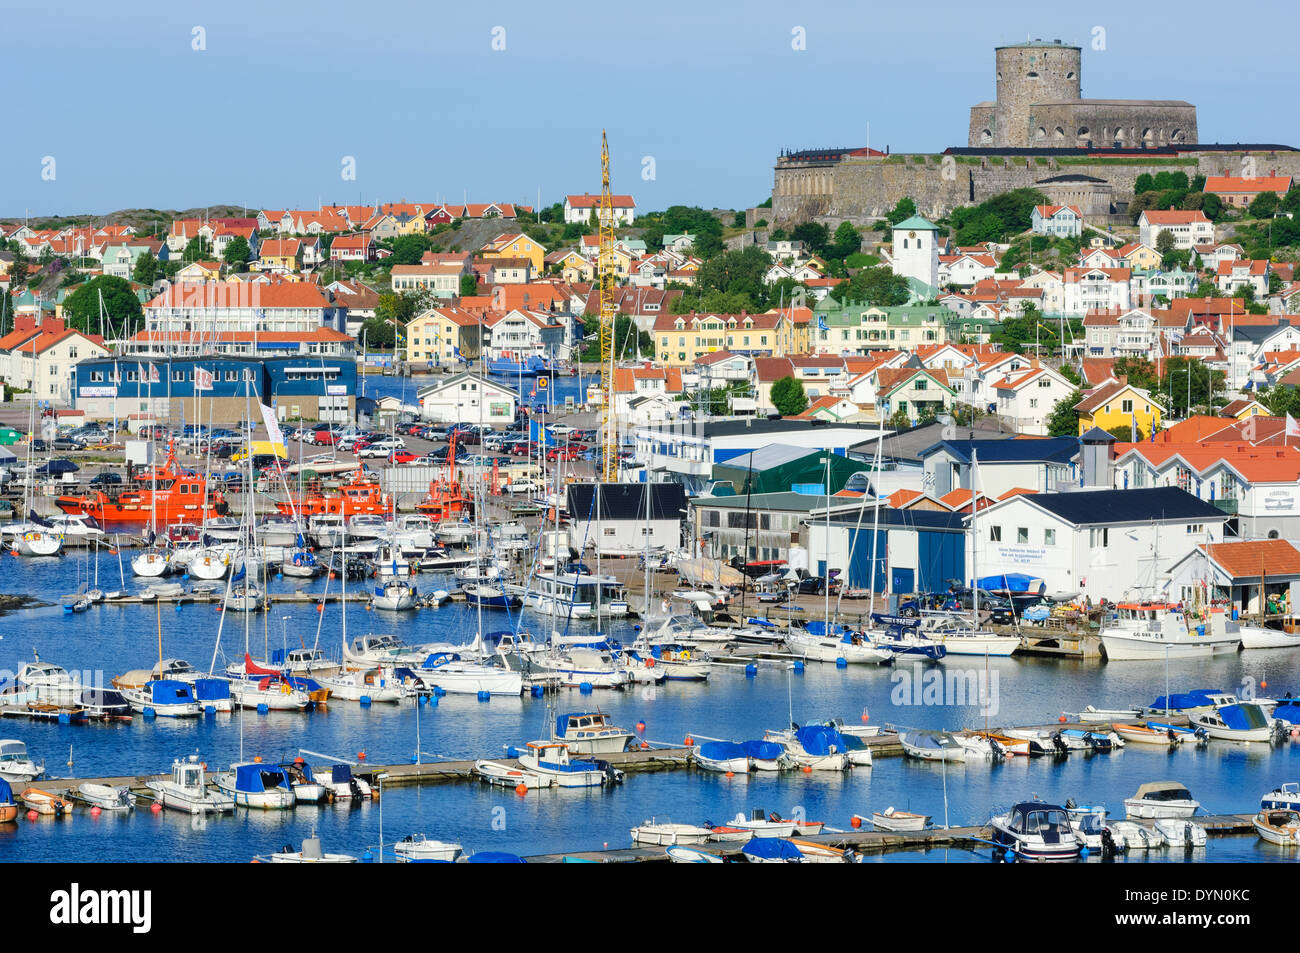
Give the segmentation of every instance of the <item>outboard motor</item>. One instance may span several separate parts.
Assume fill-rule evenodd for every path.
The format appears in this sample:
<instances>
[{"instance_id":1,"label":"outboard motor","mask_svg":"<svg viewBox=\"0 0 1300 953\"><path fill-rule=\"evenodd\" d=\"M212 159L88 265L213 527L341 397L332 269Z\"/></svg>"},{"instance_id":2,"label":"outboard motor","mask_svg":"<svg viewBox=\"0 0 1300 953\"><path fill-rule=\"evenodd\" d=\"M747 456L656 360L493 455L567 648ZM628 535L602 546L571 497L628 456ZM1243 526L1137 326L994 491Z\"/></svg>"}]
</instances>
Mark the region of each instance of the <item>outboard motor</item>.
<instances>
[{"instance_id":1,"label":"outboard motor","mask_svg":"<svg viewBox=\"0 0 1300 953\"><path fill-rule=\"evenodd\" d=\"M1069 750L1059 732L1052 736L1052 740L1058 757L1066 757Z\"/></svg>"},{"instance_id":2,"label":"outboard motor","mask_svg":"<svg viewBox=\"0 0 1300 953\"><path fill-rule=\"evenodd\" d=\"M354 777L349 777L348 782L350 793L353 799L359 799L363 796L359 785Z\"/></svg>"}]
</instances>

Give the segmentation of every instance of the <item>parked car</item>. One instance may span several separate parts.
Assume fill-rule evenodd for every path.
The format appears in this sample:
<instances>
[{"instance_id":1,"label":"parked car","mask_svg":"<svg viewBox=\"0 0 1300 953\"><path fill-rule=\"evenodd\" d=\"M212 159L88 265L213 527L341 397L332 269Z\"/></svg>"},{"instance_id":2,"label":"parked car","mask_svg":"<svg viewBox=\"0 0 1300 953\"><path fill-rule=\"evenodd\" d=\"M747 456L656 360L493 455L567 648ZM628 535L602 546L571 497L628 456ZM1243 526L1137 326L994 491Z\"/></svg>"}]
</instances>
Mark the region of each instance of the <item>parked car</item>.
<instances>
[{"instance_id":1,"label":"parked car","mask_svg":"<svg viewBox=\"0 0 1300 953\"><path fill-rule=\"evenodd\" d=\"M388 456L388 461L390 464L403 465L414 463L421 458L412 451L405 449L392 451Z\"/></svg>"},{"instance_id":2,"label":"parked car","mask_svg":"<svg viewBox=\"0 0 1300 953\"><path fill-rule=\"evenodd\" d=\"M90 479L89 485L94 486L114 486L123 484L123 478L119 473L112 471L102 471Z\"/></svg>"},{"instance_id":3,"label":"parked car","mask_svg":"<svg viewBox=\"0 0 1300 953\"><path fill-rule=\"evenodd\" d=\"M385 438L372 443L368 443L357 452L358 456L364 458L381 458L386 457L392 452L405 449L404 443L396 438Z\"/></svg>"},{"instance_id":4,"label":"parked car","mask_svg":"<svg viewBox=\"0 0 1300 953\"><path fill-rule=\"evenodd\" d=\"M86 443L79 439L67 435L54 438L52 445L53 449L57 451L73 451L85 449Z\"/></svg>"},{"instance_id":5,"label":"parked car","mask_svg":"<svg viewBox=\"0 0 1300 953\"><path fill-rule=\"evenodd\" d=\"M312 442L318 446L331 446L337 444L339 437L338 431L328 430L318 430L313 433Z\"/></svg>"},{"instance_id":6,"label":"parked car","mask_svg":"<svg viewBox=\"0 0 1300 953\"><path fill-rule=\"evenodd\" d=\"M991 620L998 624L1014 624L1014 615L1011 602L1003 597L997 596L982 588L979 591L979 604L981 611L988 611L991 615ZM969 610L973 608L974 602L973 590L968 587L963 587L949 591L947 602L955 601L960 608Z\"/></svg>"},{"instance_id":7,"label":"parked car","mask_svg":"<svg viewBox=\"0 0 1300 953\"><path fill-rule=\"evenodd\" d=\"M578 447L572 445L567 447L552 447L547 451L546 458L549 461L555 461L559 460L570 461L578 460L580 451Z\"/></svg>"},{"instance_id":8,"label":"parked car","mask_svg":"<svg viewBox=\"0 0 1300 953\"><path fill-rule=\"evenodd\" d=\"M504 487L505 492L512 493L526 493L533 492L540 489L539 485L534 481L530 479L521 479L507 483Z\"/></svg>"}]
</instances>

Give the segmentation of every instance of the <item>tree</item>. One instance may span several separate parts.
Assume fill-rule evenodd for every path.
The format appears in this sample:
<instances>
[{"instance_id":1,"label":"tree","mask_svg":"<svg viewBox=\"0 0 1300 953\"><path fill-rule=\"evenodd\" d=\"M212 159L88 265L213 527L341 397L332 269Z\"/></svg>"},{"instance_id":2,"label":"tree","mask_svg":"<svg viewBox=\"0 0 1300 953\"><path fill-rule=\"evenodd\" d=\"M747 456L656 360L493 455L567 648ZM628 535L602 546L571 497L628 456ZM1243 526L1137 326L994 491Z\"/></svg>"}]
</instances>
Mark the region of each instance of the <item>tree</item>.
<instances>
[{"instance_id":1,"label":"tree","mask_svg":"<svg viewBox=\"0 0 1300 953\"><path fill-rule=\"evenodd\" d=\"M473 296L477 294L478 283L476 274L465 274L461 276L459 284L459 292L461 297Z\"/></svg>"},{"instance_id":2,"label":"tree","mask_svg":"<svg viewBox=\"0 0 1300 953\"><path fill-rule=\"evenodd\" d=\"M15 241L11 245L11 252L14 258L8 273L10 281L10 291L15 292L20 291L26 284L28 275L29 259L19 242Z\"/></svg>"},{"instance_id":3,"label":"tree","mask_svg":"<svg viewBox=\"0 0 1300 953\"><path fill-rule=\"evenodd\" d=\"M745 212L741 211L737 211L733 216L733 228L745 228Z\"/></svg>"},{"instance_id":4,"label":"tree","mask_svg":"<svg viewBox=\"0 0 1300 953\"><path fill-rule=\"evenodd\" d=\"M1134 189L1135 195L1139 195L1151 191L1155 190L1154 179L1150 173L1142 173L1137 177Z\"/></svg>"},{"instance_id":5,"label":"tree","mask_svg":"<svg viewBox=\"0 0 1300 953\"><path fill-rule=\"evenodd\" d=\"M1202 210L1206 216L1212 220L1216 220L1222 211L1222 202L1218 195L1211 193L1205 193L1202 205Z\"/></svg>"},{"instance_id":6,"label":"tree","mask_svg":"<svg viewBox=\"0 0 1300 953\"><path fill-rule=\"evenodd\" d=\"M905 430L911 427L911 421L905 410L900 408L890 415L885 424L892 430Z\"/></svg>"},{"instance_id":7,"label":"tree","mask_svg":"<svg viewBox=\"0 0 1300 953\"><path fill-rule=\"evenodd\" d=\"M1275 192L1262 192L1249 204L1249 210L1252 217L1257 218L1272 218L1277 212L1281 202Z\"/></svg>"},{"instance_id":8,"label":"tree","mask_svg":"<svg viewBox=\"0 0 1300 953\"><path fill-rule=\"evenodd\" d=\"M1167 229L1162 229L1159 233L1156 240L1156 251L1164 257L1176 249L1176 240L1171 230Z\"/></svg>"},{"instance_id":9,"label":"tree","mask_svg":"<svg viewBox=\"0 0 1300 953\"><path fill-rule=\"evenodd\" d=\"M415 265L420 263L424 253L429 247L429 240L425 235L419 234L400 235L392 242L392 254L389 260L395 265Z\"/></svg>"},{"instance_id":10,"label":"tree","mask_svg":"<svg viewBox=\"0 0 1300 953\"><path fill-rule=\"evenodd\" d=\"M909 287L906 277L895 273L887 266L862 268L849 281L837 285L830 294L839 302L853 301L875 307L897 306L906 304L910 296Z\"/></svg>"},{"instance_id":11,"label":"tree","mask_svg":"<svg viewBox=\"0 0 1300 953\"><path fill-rule=\"evenodd\" d=\"M1083 399L1082 391L1077 389L1070 394L1055 403L1046 423L1049 437L1078 436L1078 414L1074 407Z\"/></svg>"},{"instance_id":12,"label":"tree","mask_svg":"<svg viewBox=\"0 0 1300 953\"><path fill-rule=\"evenodd\" d=\"M182 258L183 262L187 264L203 260L208 260L211 256L211 245L206 237L199 235L190 240L183 251Z\"/></svg>"},{"instance_id":13,"label":"tree","mask_svg":"<svg viewBox=\"0 0 1300 953\"><path fill-rule=\"evenodd\" d=\"M888 212L886 218L890 225L895 225L917 214L917 210L914 200L910 197L902 197L892 210Z\"/></svg>"},{"instance_id":14,"label":"tree","mask_svg":"<svg viewBox=\"0 0 1300 953\"><path fill-rule=\"evenodd\" d=\"M845 259L859 252L861 247L861 237L856 228L849 221L843 221L837 228L833 236L832 257L839 259Z\"/></svg>"},{"instance_id":15,"label":"tree","mask_svg":"<svg viewBox=\"0 0 1300 953\"><path fill-rule=\"evenodd\" d=\"M808 405L808 400L802 383L794 377L786 376L775 381L771 386L770 390L771 402L778 412L784 417L796 416L806 410Z\"/></svg>"},{"instance_id":16,"label":"tree","mask_svg":"<svg viewBox=\"0 0 1300 953\"><path fill-rule=\"evenodd\" d=\"M236 236L228 242L222 256L225 263L233 269L242 269L245 264L251 257L251 249L247 240L242 236Z\"/></svg>"},{"instance_id":17,"label":"tree","mask_svg":"<svg viewBox=\"0 0 1300 953\"><path fill-rule=\"evenodd\" d=\"M151 252L147 250L137 258L132 273L132 279L138 283L146 285L152 285L159 275L160 267L158 260Z\"/></svg>"},{"instance_id":18,"label":"tree","mask_svg":"<svg viewBox=\"0 0 1300 953\"><path fill-rule=\"evenodd\" d=\"M141 304L127 280L114 276L102 275L82 285L65 298L63 306L63 315L69 326L86 333L99 333L100 299L102 293L104 317L116 328L126 334L139 323L143 315Z\"/></svg>"}]
</instances>

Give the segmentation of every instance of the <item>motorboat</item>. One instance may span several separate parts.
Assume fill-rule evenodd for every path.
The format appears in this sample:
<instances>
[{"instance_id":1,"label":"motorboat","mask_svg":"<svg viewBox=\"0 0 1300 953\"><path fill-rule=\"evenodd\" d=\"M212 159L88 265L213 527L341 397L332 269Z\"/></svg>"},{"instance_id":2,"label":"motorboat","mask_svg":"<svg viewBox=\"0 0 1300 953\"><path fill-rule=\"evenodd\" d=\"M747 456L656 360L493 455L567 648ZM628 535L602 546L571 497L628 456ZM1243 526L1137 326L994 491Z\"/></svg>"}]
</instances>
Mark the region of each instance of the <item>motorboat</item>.
<instances>
[{"instance_id":1,"label":"motorboat","mask_svg":"<svg viewBox=\"0 0 1300 953\"><path fill-rule=\"evenodd\" d=\"M1268 843L1286 847L1300 847L1300 812L1293 808L1272 808L1262 810L1253 818L1253 825L1259 837Z\"/></svg>"},{"instance_id":2,"label":"motorboat","mask_svg":"<svg viewBox=\"0 0 1300 953\"><path fill-rule=\"evenodd\" d=\"M780 819L776 814L768 815L763 809L753 809L748 819L742 811L727 823L729 827L745 830L752 831L754 836L762 838L789 837L794 834L797 829L796 821Z\"/></svg>"},{"instance_id":3,"label":"motorboat","mask_svg":"<svg viewBox=\"0 0 1300 953\"><path fill-rule=\"evenodd\" d=\"M926 659L932 661L941 661L948 653L944 645L927 637L921 629L921 618L873 613L871 619L873 627L865 633L869 638L872 644L882 649L887 649L902 659Z\"/></svg>"},{"instance_id":4,"label":"motorboat","mask_svg":"<svg viewBox=\"0 0 1300 953\"><path fill-rule=\"evenodd\" d=\"M380 703L395 703L400 701L407 692L391 670L377 667L316 676L321 685L329 689L331 697L349 701L359 701L364 698Z\"/></svg>"},{"instance_id":5,"label":"motorboat","mask_svg":"<svg viewBox=\"0 0 1300 953\"><path fill-rule=\"evenodd\" d=\"M377 576L384 579L409 579L413 571L412 564L403 551L400 545L386 541L378 545L372 558L372 565Z\"/></svg>"},{"instance_id":6,"label":"motorboat","mask_svg":"<svg viewBox=\"0 0 1300 953\"><path fill-rule=\"evenodd\" d=\"M906 755L920 760L955 762L964 762L966 758L966 750L950 733L912 730L899 733L899 739Z\"/></svg>"},{"instance_id":7,"label":"motorboat","mask_svg":"<svg viewBox=\"0 0 1300 953\"><path fill-rule=\"evenodd\" d=\"M625 587L616 576L574 572L536 573L522 593L526 604L544 614L557 617L582 619L593 618L614 618L626 616L629 611Z\"/></svg>"},{"instance_id":8,"label":"motorboat","mask_svg":"<svg viewBox=\"0 0 1300 953\"><path fill-rule=\"evenodd\" d=\"M634 846L663 846L667 847L700 845L709 842L713 832L711 828L698 825L675 823L669 821L659 822L655 817L647 820L641 825L631 828L631 835Z\"/></svg>"},{"instance_id":9,"label":"motorboat","mask_svg":"<svg viewBox=\"0 0 1300 953\"><path fill-rule=\"evenodd\" d=\"M531 660L538 671L556 676L561 684L568 687L581 687L586 684L594 688L623 689L630 683L630 677L626 669L614 659L611 652L587 646L573 645L563 652L557 649L533 654Z\"/></svg>"},{"instance_id":10,"label":"motorboat","mask_svg":"<svg viewBox=\"0 0 1300 953\"><path fill-rule=\"evenodd\" d=\"M1103 805L1085 806L1077 806L1070 800L1066 805L1076 834L1089 851L1095 851L1107 856L1124 851L1127 845L1122 836L1117 834L1107 822L1107 810Z\"/></svg>"},{"instance_id":11,"label":"motorboat","mask_svg":"<svg viewBox=\"0 0 1300 953\"><path fill-rule=\"evenodd\" d=\"M1158 730L1143 724L1127 724L1115 723L1112 730L1121 738L1127 742L1160 746L1171 746L1181 742L1182 737L1175 732L1167 730Z\"/></svg>"},{"instance_id":12,"label":"motorboat","mask_svg":"<svg viewBox=\"0 0 1300 953\"><path fill-rule=\"evenodd\" d=\"M345 643L343 647L344 660L351 665L373 667L379 665L417 667L428 657L429 653L423 646L410 646L399 637L391 634L375 634L371 633L352 639L351 644Z\"/></svg>"},{"instance_id":13,"label":"motorboat","mask_svg":"<svg viewBox=\"0 0 1300 953\"><path fill-rule=\"evenodd\" d=\"M1288 782L1279 785L1263 795L1260 802L1261 812L1276 809L1290 809L1300 812L1300 783Z\"/></svg>"},{"instance_id":14,"label":"motorboat","mask_svg":"<svg viewBox=\"0 0 1300 953\"><path fill-rule=\"evenodd\" d=\"M37 765L29 756L26 744L22 741L14 739L0 740L0 779L12 782L27 783L41 778L44 773L44 764Z\"/></svg>"},{"instance_id":15,"label":"motorboat","mask_svg":"<svg viewBox=\"0 0 1300 953\"><path fill-rule=\"evenodd\" d=\"M1283 730L1283 724L1268 715L1259 704L1251 702L1240 702L1235 704L1223 706L1211 711L1191 713L1188 718L1191 725L1204 729L1212 739L1267 743L1277 740Z\"/></svg>"},{"instance_id":16,"label":"motorboat","mask_svg":"<svg viewBox=\"0 0 1300 953\"><path fill-rule=\"evenodd\" d=\"M790 841L778 838L755 838L745 844L741 852L749 863L798 863L804 860L802 853L798 847Z\"/></svg>"},{"instance_id":17,"label":"motorboat","mask_svg":"<svg viewBox=\"0 0 1300 953\"><path fill-rule=\"evenodd\" d=\"M1160 848L1165 846L1165 839L1163 835L1156 827L1138 823L1133 821L1126 820L1113 822L1109 825L1113 838L1118 842L1122 840L1126 850L1147 850Z\"/></svg>"},{"instance_id":18,"label":"motorboat","mask_svg":"<svg viewBox=\"0 0 1300 953\"><path fill-rule=\"evenodd\" d=\"M525 770L538 774L551 776L558 787L593 787L622 782L623 772L613 768L607 762L592 760L572 760L567 745L562 743L537 741L528 743L525 750L519 754L518 761Z\"/></svg>"},{"instance_id":19,"label":"motorboat","mask_svg":"<svg viewBox=\"0 0 1300 953\"><path fill-rule=\"evenodd\" d=\"M1075 831L1066 808L1040 801L1027 801L1014 805L1007 814L996 816L990 820L991 838L1003 851L1012 851L1019 858L1042 860L1065 860L1077 858L1084 844Z\"/></svg>"},{"instance_id":20,"label":"motorboat","mask_svg":"<svg viewBox=\"0 0 1300 953\"><path fill-rule=\"evenodd\" d=\"M301 850L294 852L289 845L276 853L265 855L257 855L254 859L259 862L272 863L357 863L357 858L351 855L338 853L327 853L323 851L322 842L318 837L312 836L303 840Z\"/></svg>"},{"instance_id":21,"label":"motorboat","mask_svg":"<svg viewBox=\"0 0 1300 953\"><path fill-rule=\"evenodd\" d=\"M703 649L682 644L651 642L643 637L622 653L630 666L640 666L652 671L657 669L663 672L667 681L707 681L711 672L712 657Z\"/></svg>"},{"instance_id":22,"label":"motorboat","mask_svg":"<svg viewBox=\"0 0 1300 953\"><path fill-rule=\"evenodd\" d=\"M1128 819L1185 818L1193 816L1200 806L1185 786L1177 782L1150 782L1141 784L1134 796L1124 801Z\"/></svg>"},{"instance_id":23,"label":"motorboat","mask_svg":"<svg viewBox=\"0 0 1300 953\"><path fill-rule=\"evenodd\" d=\"M1236 653L1242 644L1240 634L1228 632L1223 606L1212 606L1198 611L1163 602L1118 603L1114 622L1103 624L1100 634L1103 650L1108 661L1157 660L1202 657Z\"/></svg>"},{"instance_id":24,"label":"motorboat","mask_svg":"<svg viewBox=\"0 0 1300 953\"><path fill-rule=\"evenodd\" d=\"M388 523L382 515L375 513L358 513L349 517L347 521L347 534L349 539L362 540L373 540L380 539L386 536L389 530Z\"/></svg>"},{"instance_id":25,"label":"motorboat","mask_svg":"<svg viewBox=\"0 0 1300 953\"><path fill-rule=\"evenodd\" d=\"M83 783L77 787L77 795L89 806L111 811L126 811L131 809L136 805L137 796L126 786L117 787L92 783Z\"/></svg>"},{"instance_id":26,"label":"motorboat","mask_svg":"<svg viewBox=\"0 0 1300 953\"><path fill-rule=\"evenodd\" d=\"M1236 696L1218 689L1195 689L1187 692L1174 692L1159 696L1143 710L1142 714L1147 718L1169 717L1177 715L1189 716L1194 713L1211 711L1219 706L1237 703Z\"/></svg>"},{"instance_id":27,"label":"motorboat","mask_svg":"<svg viewBox=\"0 0 1300 953\"><path fill-rule=\"evenodd\" d=\"M1207 832L1203 826L1181 818L1159 818L1154 820L1154 827L1164 838L1167 845L1171 847L1182 847L1186 849L1192 849L1206 846L1207 840Z\"/></svg>"},{"instance_id":28,"label":"motorboat","mask_svg":"<svg viewBox=\"0 0 1300 953\"><path fill-rule=\"evenodd\" d=\"M931 816L917 813L902 811L891 806L882 811L873 813L870 818L875 830L881 831L898 832L919 831L923 830L930 824Z\"/></svg>"},{"instance_id":29,"label":"motorboat","mask_svg":"<svg viewBox=\"0 0 1300 953\"><path fill-rule=\"evenodd\" d=\"M295 649L275 649L271 651L269 662L264 664L290 675L312 677L328 676L338 673L342 668L339 663L327 657L321 650L302 647Z\"/></svg>"},{"instance_id":30,"label":"motorboat","mask_svg":"<svg viewBox=\"0 0 1300 953\"><path fill-rule=\"evenodd\" d=\"M293 807L297 801L284 770L280 767L254 762L234 764L230 771L216 774L211 778L218 790L232 798L237 806L267 810L285 810Z\"/></svg>"},{"instance_id":31,"label":"motorboat","mask_svg":"<svg viewBox=\"0 0 1300 953\"><path fill-rule=\"evenodd\" d=\"M119 686L119 690L134 711L159 717L199 717L203 712L203 705L195 696L194 687L190 682L171 679L152 679L139 688Z\"/></svg>"},{"instance_id":32,"label":"motorboat","mask_svg":"<svg viewBox=\"0 0 1300 953\"><path fill-rule=\"evenodd\" d=\"M1066 713L1071 720L1083 723L1111 724L1118 721L1129 721L1141 717L1143 711L1139 708L1117 709L1101 709L1089 705L1076 713Z\"/></svg>"},{"instance_id":33,"label":"motorboat","mask_svg":"<svg viewBox=\"0 0 1300 953\"><path fill-rule=\"evenodd\" d=\"M1241 640L1241 646L1243 650L1293 649L1300 647L1300 632L1291 632L1259 626L1238 625L1237 632Z\"/></svg>"},{"instance_id":34,"label":"motorboat","mask_svg":"<svg viewBox=\"0 0 1300 953\"><path fill-rule=\"evenodd\" d=\"M328 798L329 792L325 785L316 779L310 765L300 756L290 761L279 764L279 768L283 773L294 795L296 803L320 803Z\"/></svg>"},{"instance_id":35,"label":"motorboat","mask_svg":"<svg viewBox=\"0 0 1300 953\"><path fill-rule=\"evenodd\" d=\"M761 772L775 772L795 766L793 762L787 755L784 746L776 742L759 740L749 740L741 743L742 748L749 759L750 769Z\"/></svg>"},{"instance_id":36,"label":"motorboat","mask_svg":"<svg viewBox=\"0 0 1300 953\"><path fill-rule=\"evenodd\" d=\"M979 628L958 617L945 613L943 617L930 617L923 619L921 634L928 640L941 644L949 656L1009 657L1021 648L1022 642L1020 635L1002 634Z\"/></svg>"},{"instance_id":37,"label":"motorboat","mask_svg":"<svg viewBox=\"0 0 1300 953\"><path fill-rule=\"evenodd\" d=\"M35 661L22 664L19 668L15 680L15 685L24 691L30 701L51 705L67 706L80 704L85 690L79 679L73 677L60 665L41 661L38 655Z\"/></svg>"},{"instance_id":38,"label":"motorboat","mask_svg":"<svg viewBox=\"0 0 1300 953\"><path fill-rule=\"evenodd\" d=\"M667 848L666 853L670 861L676 863L706 863L719 864L725 862L723 858L713 853L688 846L676 845Z\"/></svg>"},{"instance_id":39,"label":"motorboat","mask_svg":"<svg viewBox=\"0 0 1300 953\"><path fill-rule=\"evenodd\" d=\"M820 725L807 725L786 730L764 732L764 740L780 744L785 748L786 756L799 768L809 768L815 771L845 771L852 765L845 741L835 729Z\"/></svg>"},{"instance_id":40,"label":"motorboat","mask_svg":"<svg viewBox=\"0 0 1300 953\"><path fill-rule=\"evenodd\" d=\"M392 611L404 611L414 608L417 594L417 590L404 581L396 580L390 580L376 586L370 598L369 604L371 608Z\"/></svg>"},{"instance_id":41,"label":"motorboat","mask_svg":"<svg viewBox=\"0 0 1300 953\"><path fill-rule=\"evenodd\" d=\"M406 837L392 845L393 852L399 862L455 862L463 853L462 844L428 839L424 834L413 834Z\"/></svg>"},{"instance_id":42,"label":"motorboat","mask_svg":"<svg viewBox=\"0 0 1300 953\"><path fill-rule=\"evenodd\" d=\"M601 712L573 712L556 715L552 741L566 742L572 754L604 754L623 752L634 739L633 732L613 725L608 715Z\"/></svg>"},{"instance_id":43,"label":"motorboat","mask_svg":"<svg viewBox=\"0 0 1300 953\"><path fill-rule=\"evenodd\" d=\"M473 770L473 774L488 784L515 789L522 786L528 790L551 787L555 781L551 775L543 775L513 767L507 764L486 760L476 760Z\"/></svg>"},{"instance_id":44,"label":"motorboat","mask_svg":"<svg viewBox=\"0 0 1300 953\"><path fill-rule=\"evenodd\" d=\"M719 773L747 774L751 767L750 756L742 744L728 741L708 741L693 750L692 759L695 765L704 770Z\"/></svg>"},{"instance_id":45,"label":"motorboat","mask_svg":"<svg viewBox=\"0 0 1300 953\"><path fill-rule=\"evenodd\" d=\"M464 661L456 653L438 652L428 656L421 665L413 670L414 677L427 689L438 688L451 694L478 694L484 692L494 695L508 695L519 696L523 690L523 678L520 673L495 664Z\"/></svg>"},{"instance_id":46,"label":"motorboat","mask_svg":"<svg viewBox=\"0 0 1300 953\"><path fill-rule=\"evenodd\" d=\"M509 593L501 587L475 583L463 585L462 589L468 605L497 609L510 609L519 607L522 603L519 597Z\"/></svg>"},{"instance_id":47,"label":"motorboat","mask_svg":"<svg viewBox=\"0 0 1300 953\"><path fill-rule=\"evenodd\" d=\"M680 645L695 648L704 647L718 648L736 640L736 634L731 630L708 625L696 616L679 614L668 617L652 632L646 627L648 641L652 644L663 644Z\"/></svg>"},{"instance_id":48,"label":"motorboat","mask_svg":"<svg viewBox=\"0 0 1300 953\"><path fill-rule=\"evenodd\" d=\"M19 794L19 801L30 811L34 811L39 815L53 816L61 818L72 813L73 802L67 798L33 787L28 787Z\"/></svg>"},{"instance_id":49,"label":"motorboat","mask_svg":"<svg viewBox=\"0 0 1300 953\"><path fill-rule=\"evenodd\" d=\"M365 779L355 776L351 770L351 765L344 763L335 763L330 765L327 779L323 770L316 778L326 787L331 798L335 800L357 800L368 799L373 796L373 789Z\"/></svg>"},{"instance_id":50,"label":"motorboat","mask_svg":"<svg viewBox=\"0 0 1300 953\"><path fill-rule=\"evenodd\" d=\"M195 815L228 813L234 810L234 797L209 788L206 778L206 765L200 762L196 755L191 755L185 760L174 760L170 777L146 782L155 801L165 808Z\"/></svg>"}]
</instances>

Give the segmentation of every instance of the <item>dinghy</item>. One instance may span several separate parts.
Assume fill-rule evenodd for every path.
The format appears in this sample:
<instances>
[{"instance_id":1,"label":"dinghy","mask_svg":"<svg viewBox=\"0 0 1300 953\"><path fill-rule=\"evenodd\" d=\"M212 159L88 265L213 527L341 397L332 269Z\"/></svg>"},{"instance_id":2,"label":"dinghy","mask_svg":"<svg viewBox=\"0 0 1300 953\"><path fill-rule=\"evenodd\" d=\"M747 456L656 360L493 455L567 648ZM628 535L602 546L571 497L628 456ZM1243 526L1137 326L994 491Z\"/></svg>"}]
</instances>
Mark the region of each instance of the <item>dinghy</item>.
<instances>
[{"instance_id":1,"label":"dinghy","mask_svg":"<svg viewBox=\"0 0 1300 953\"><path fill-rule=\"evenodd\" d=\"M643 824L631 829L631 836L634 845L645 846L656 846L699 845L708 842L712 834L710 829L702 826L664 822L659 822L655 819L648 819Z\"/></svg>"},{"instance_id":2,"label":"dinghy","mask_svg":"<svg viewBox=\"0 0 1300 953\"><path fill-rule=\"evenodd\" d=\"M477 760L474 765L473 774L485 782L497 786L516 788L522 785L529 790L539 788L552 787L554 779L550 776L542 775L488 760Z\"/></svg>"},{"instance_id":3,"label":"dinghy","mask_svg":"<svg viewBox=\"0 0 1300 953\"><path fill-rule=\"evenodd\" d=\"M898 810L891 806L884 811L873 813L870 818L874 828L879 831L902 832L923 830L930 824L931 816L927 815Z\"/></svg>"},{"instance_id":4,"label":"dinghy","mask_svg":"<svg viewBox=\"0 0 1300 953\"><path fill-rule=\"evenodd\" d=\"M127 786L115 787L91 783L82 783L77 789L78 796L89 806L111 811L126 811L131 809L135 806L137 798Z\"/></svg>"},{"instance_id":5,"label":"dinghy","mask_svg":"<svg viewBox=\"0 0 1300 953\"><path fill-rule=\"evenodd\" d=\"M1254 817L1253 824L1258 836L1268 843L1288 847L1300 847L1300 812L1290 808L1263 810Z\"/></svg>"},{"instance_id":6,"label":"dinghy","mask_svg":"<svg viewBox=\"0 0 1300 953\"><path fill-rule=\"evenodd\" d=\"M73 805L71 801L63 797L30 786L20 794L19 799L28 809L41 815L61 817L71 813Z\"/></svg>"},{"instance_id":7,"label":"dinghy","mask_svg":"<svg viewBox=\"0 0 1300 953\"><path fill-rule=\"evenodd\" d=\"M707 863L718 864L726 862L722 858L715 854L692 847L680 846L667 847L666 854L673 863Z\"/></svg>"}]
</instances>

